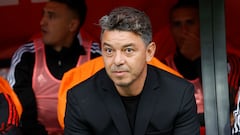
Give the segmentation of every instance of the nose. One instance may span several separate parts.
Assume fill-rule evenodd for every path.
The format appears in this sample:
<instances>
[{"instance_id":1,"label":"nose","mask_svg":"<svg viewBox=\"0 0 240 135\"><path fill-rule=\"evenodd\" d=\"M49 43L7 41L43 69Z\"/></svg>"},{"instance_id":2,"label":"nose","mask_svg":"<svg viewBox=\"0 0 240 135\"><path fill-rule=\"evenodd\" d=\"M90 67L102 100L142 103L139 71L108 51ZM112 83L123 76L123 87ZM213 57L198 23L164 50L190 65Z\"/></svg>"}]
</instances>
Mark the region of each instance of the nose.
<instances>
[{"instance_id":1,"label":"nose","mask_svg":"<svg viewBox=\"0 0 240 135\"><path fill-rule=\"evenodd\" d=\"M118 66L124 64L125 60L124 61L124 56L121 51L117 51L114 59L114 63Z\"/></svg>"},{"instance_id":2,"label":"nose","mask_svg":"<svg viewBox=\"0 0 240 135\"><path fill-rule=\"evenodd\" d=\"M43 15L40 21L40 26L44 26L42 25L46 24L46 17Z\"/></svg>"},{"instance_id":3,"label":"nose","mask_svg":"<svg viewBox=\"0 0 240 135\"><path fill-rule=\"evenodd\" d=\"M186 24L182 24L181 27L181 31L183 32L187 32L188 30L188 26Z\"/></svg>"}]
</instances>

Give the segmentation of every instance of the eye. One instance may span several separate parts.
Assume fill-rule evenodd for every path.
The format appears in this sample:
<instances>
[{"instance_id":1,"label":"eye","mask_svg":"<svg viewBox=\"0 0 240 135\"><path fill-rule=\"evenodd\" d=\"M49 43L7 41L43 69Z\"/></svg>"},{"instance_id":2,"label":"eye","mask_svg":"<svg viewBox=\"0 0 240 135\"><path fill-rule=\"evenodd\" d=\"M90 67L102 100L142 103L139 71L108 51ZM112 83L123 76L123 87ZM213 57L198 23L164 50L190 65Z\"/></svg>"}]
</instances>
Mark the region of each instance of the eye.
<instances>
[{"instance_id":1,"label":"eye","mask_svg":"<svg viewBox=\"0 0 240 135\"><path fill-rule=\"evenodd\" d=\"M133 50L132 48L126 48L125 51L126 53L130 53L134 51Z\"/></svg>"},{"instance_id":2,"label":"eye","mask_svg":"<svg viewBox=\"0 0 240 135\"><path fill-rule=\"evenodd\" d=\"M187 23L190 27L191 26L195 24L194 20L187 20L186 24Z\"/></svg>"},{"instance_id":3,"label":"eye","mask_svg":"<svg viewBox=\"0 0 240 135\"><path fill-rule=\"evenodd\" d=\"M126 55L130 55L133 54L134 50L133 48L128 47L123 50Z\"/></svg>"},{"instance_id":4,"label":"eye","mask_svg":"<svg viewBox=\"0 0 240 135\"><path fill-rule=\"evenodd\" d=\"M50 19L54 19L56 15L57 14L55 14L51 12L49 13L48 14L48 18Z\"/></svg>"},{"instance_id":5,"label":"eye","mask_svg":"<svg viewBox=\"0 0 240 135\"><path fill-rule=\"evenodd\" d=\"M50 18L48 19L53 19L53 15L51 14L50 13L48 17Z\"/></svg>"},{"instance_id":6,"label":"eye","mask_svg":"<svg viewBox=\"0 0 240 135\"><path fill-rule=\"evenodd\" d=\"M107 56L111 56L113 53L113 49L108 47L106 47L105 46L104 51Z\"/></svg>"},{"instance_id":7,"label":"eye","mask_svg":"<svg viewBox=\"0 0 240 135\"><path fill-rule=\"evenodd\" d=\"M172 26L176 28L177 28L181 26L181 22L177 21L173 21L175 22L172 22Z\"/></svg>"}]
</instances>

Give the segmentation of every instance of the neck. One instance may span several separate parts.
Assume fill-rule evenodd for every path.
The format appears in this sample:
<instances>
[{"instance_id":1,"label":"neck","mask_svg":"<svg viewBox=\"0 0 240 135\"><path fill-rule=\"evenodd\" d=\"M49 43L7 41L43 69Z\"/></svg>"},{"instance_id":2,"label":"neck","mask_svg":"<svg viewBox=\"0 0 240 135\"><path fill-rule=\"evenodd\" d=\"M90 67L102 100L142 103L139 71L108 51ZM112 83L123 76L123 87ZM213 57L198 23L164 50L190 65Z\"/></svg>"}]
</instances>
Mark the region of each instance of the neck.
<instances>
[{"instance_id":1,"label":"neck","mask_svg":"<svg viewBox=\"0 0 240 135\"><path fill-rule=\"evenodd\" d=\"M59 43L53 46L53 49L58 52L59 52L65 47L66 48L70 48L72 45L74 41L74 38L67 38L64 40L59 41Z\"/></svg>"}]
</instances>

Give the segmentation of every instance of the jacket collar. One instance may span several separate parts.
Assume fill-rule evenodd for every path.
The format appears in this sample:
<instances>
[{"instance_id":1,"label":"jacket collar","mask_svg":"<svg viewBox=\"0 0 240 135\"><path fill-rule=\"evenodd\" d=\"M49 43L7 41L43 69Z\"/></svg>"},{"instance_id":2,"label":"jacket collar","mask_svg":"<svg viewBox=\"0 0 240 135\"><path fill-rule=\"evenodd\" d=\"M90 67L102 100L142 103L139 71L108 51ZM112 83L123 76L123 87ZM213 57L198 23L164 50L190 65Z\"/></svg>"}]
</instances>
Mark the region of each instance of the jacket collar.
<instances>
[{"instance_id":1,"label":"jacket collar","mask_svg":"<svg viewBox=\"0 0 240 135\"><path fill-rule=\"evenodd\" d=\"M154 110L156 103L155 105L157 98L157 90L156 90L159 86L159 85L156 80L157 80L157 76L155 72L153 72L153 68L152 66L148 66L147 76L141 96L139 102L138 109L136 115L135 126L134 131L134 135L143 135L146 131L151 115ZM118 94L113 82L112 81L107 75L106 71L104 70L101 75L101 81L100 81L103 91L102 95L107 108L120 134L128 135L132 134L128 119L126 113L124 105L122 102L121 98Z\"/></svg>"}]
</instances>

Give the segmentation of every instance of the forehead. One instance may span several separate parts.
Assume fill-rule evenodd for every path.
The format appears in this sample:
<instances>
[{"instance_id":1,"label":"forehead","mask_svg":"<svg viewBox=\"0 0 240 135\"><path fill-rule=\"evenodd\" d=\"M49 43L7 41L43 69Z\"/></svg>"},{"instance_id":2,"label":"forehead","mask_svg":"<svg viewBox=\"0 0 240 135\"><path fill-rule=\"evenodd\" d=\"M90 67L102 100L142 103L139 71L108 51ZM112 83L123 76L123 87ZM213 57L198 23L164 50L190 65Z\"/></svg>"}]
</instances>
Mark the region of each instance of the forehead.
<instances>
[{"instance_id":1,"label":"forehead","mask_svg":"<svg viewBox=\"0 0 240 135\"><path fill-rule=\"evenodd\" d=\"M128 45L135 45L133 44L137 45L142 44L144 45L144 43L141 37L138 35L132 32L124 31L114 30L112 31L106 30L103 32L102 39L102 45L109 45L115 47L113 46L118 47Z\"/></svg>"},{"instance_id":2,"label":"forehead","mask_svg":"<svg viewBox=\"0 0 240 135\"><path fill-rule=\"evenodd\" d=\"M197 9L193 7L180 7L182 8L178 8L174 10L171 14L171 18L169 19L173 20L184 19L188 19L190 18L195 19L199 18L199 16L198 9Z\"/></svg>"}]
</instances>

